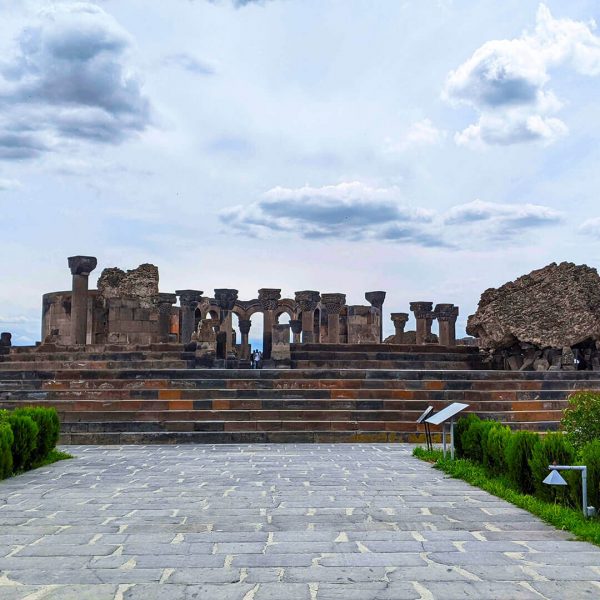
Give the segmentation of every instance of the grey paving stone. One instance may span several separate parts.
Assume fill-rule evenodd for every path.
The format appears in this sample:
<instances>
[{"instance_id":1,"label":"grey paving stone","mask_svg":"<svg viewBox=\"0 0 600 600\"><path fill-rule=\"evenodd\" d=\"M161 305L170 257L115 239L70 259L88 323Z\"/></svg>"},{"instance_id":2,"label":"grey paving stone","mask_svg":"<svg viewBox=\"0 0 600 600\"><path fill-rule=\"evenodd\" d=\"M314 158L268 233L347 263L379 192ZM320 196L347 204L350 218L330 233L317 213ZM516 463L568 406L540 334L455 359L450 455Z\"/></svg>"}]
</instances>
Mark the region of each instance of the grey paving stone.
<instances>
[{"instance_id":1,"label":"grey paving stone","mask_svg":"<svg viewBox=\"0 0 600 600\"><path fill-rule=\"evenodd\" d=\"M68 448L77 458L0 482L0 600L20 600L35 592L37 600L99 600L119 598L126 600L378 600L475 598L479 599L588 598L600 597L600 549L585 543L568 541L572 535L555 530L529 514L460 481L447 478L427 464L411 458L409 446L385 444L283 445L87 446Z\"/></svg>"}]
</instances>

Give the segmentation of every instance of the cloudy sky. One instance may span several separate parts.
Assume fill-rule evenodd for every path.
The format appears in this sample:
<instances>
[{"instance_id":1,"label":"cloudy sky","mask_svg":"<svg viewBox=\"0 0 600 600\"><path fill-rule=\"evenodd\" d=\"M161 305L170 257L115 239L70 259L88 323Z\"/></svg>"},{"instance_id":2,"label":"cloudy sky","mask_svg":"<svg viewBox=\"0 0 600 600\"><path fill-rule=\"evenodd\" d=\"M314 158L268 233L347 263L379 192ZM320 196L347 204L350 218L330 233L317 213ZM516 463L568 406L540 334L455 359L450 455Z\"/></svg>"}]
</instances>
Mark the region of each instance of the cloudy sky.
<instances>
[{"instance_id":1,"label":"cloudy sky","mask_svg":"<svg viewBox=\"0 0 600 600\"><path fill-rule=\"evenodd\" d=\"M503 0L168 0L108 0L93 2L0 0L0 329L13 331L16 344L38 340L42 293L71 287L66 257L75 254L97 255L100 264L92 279L106 266L134 267L145 261L160 266L162 292L188 287L211 293L215 287L237 287L242 298L254 298L259 287L282 287L285 297L300 289L347 293L350 304L364 303L364 290L387 289L386 311L407 311L409 301L453 302L461 307L460 328L476 307L481 291L556 260L598 265L600 261L600 31L600 4L595 0Z\"/></svg>"}]
</instances>

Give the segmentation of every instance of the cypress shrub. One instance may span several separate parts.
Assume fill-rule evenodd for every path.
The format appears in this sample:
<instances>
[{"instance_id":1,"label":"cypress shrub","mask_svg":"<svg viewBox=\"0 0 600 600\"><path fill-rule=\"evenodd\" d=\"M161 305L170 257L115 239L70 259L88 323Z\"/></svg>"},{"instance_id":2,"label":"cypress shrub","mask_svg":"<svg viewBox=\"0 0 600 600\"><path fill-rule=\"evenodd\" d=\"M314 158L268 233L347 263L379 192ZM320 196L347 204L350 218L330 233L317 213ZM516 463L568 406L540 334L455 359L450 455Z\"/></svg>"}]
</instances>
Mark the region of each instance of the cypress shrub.
<instances>
[{"instance_id":1,"label":"cypress shrub","mask_svg":"<svg viewBox=\"0 0 600 600\"><path fill-rule=\"evenodd\" d=\"M542 500L566 503L569 496L576 495L575 478L564 472L560 473L567 481L573 482L573 486L552 486L543 483L543 479L549 474L548 466L553 464L572 465L575 460L575 450L565 435L559 432L552 432L546 434L534 447L529 463L531 470L535 495ZM565 491L564 487L573 488Z\"/></svg>"},{"instance_id":2,"label":"cypress shrub","mask_svg":"<svg viewBox=\"0 0 600 600\"><path fill-rule=\"evenodd\" d=\"M474 462L481 463L483 457L482 446L482 436L485 422L478 419L476 420L472 420L462 436L462 450L465 458L473 460Z\"/></svg>"},{"instance_id":3,"label":"cypress shrub","mask_svg":"<svg viewBox=\"0 0 600 600\"><path fill-rule=\"evenodd\" d=\"M17 409L12 413L16 415L22 415L30 417L38 425L38 431L36 447L32 457L32 462L35 463L43 460L56 445L58 441L60 425L57 412L54 408L34 407L27 407Z\"/></svg>"},{"instance_id":4,"label":"cypress shrub","mask_svg":"<svg viewBox=\"0 0 600 600\"><path fill-rule=\"evenodd\" d=\"M583 465L587 466L588 488L588 503L600 510L600 440L595 440L584 445L581 449L579 455L579 463ZM578 492L578 497L580 497L580 485L577 486Z\"/></svg>"},{"instance_id":5,"label":"cypress shrub","mask_svg":"<svg viewBox=\"0 0 600 600\"><path fill-rule=\"evenodd\" d=\"M533 453L533 448L539 443L540 437L537 433L526 431L516 431L511 434L506 446L505 453L506 466L509 479L514 486L521 492L526 494L530 494L534 492L533 477L529 463Z\"/></svg>"},{"instance_id":6,"label":"cypress shrub","mask_svg":"<svg viewBox=\"0 0 600 600\"><path fill-rule=\"evenodd\" d=\"M12 448L14 437L9 423L5 420L0 420L0 480L9 477L12 473L13 467Z\"/></svg>"},{"instance_id":7,"label":"cypress shrub","mask_svg":"<svg viewBox=\"0 0 600 600\"><path fill-rule=\"evenodd\" d=\"M458 419L454 427L454 440L455 454L457 458L463 458L465 455L463 444L463 437L470 424L476 421L480 421L479 417L474 413L470 413Z\"/></svg>"},{"instance_id":8,"label":"cypress shrub","mask_svg":"<svg viewBox=\"0 0 600 600\"><path fill-rule=\"evenodd\" d=\"M37 424L28 416L9 413L7 420L11 428L14 437L12 447L13 466L15 471L19 471L27 469L31 466L37 442L37 438L39 429Z\"/></svg>"},{"instance_id":9,"label":"cypress shrub","mask_svg":"<svg viewBox=\"0 0 600 600\"><path fill-rule=\"evenodd\" d=\"M489 429L484 441L483 454L483 463L485 468L493 475L502 475L506 473L506 448L512 435L511 429L498 423L493 427Z\"/></svg>"}]
</instances>

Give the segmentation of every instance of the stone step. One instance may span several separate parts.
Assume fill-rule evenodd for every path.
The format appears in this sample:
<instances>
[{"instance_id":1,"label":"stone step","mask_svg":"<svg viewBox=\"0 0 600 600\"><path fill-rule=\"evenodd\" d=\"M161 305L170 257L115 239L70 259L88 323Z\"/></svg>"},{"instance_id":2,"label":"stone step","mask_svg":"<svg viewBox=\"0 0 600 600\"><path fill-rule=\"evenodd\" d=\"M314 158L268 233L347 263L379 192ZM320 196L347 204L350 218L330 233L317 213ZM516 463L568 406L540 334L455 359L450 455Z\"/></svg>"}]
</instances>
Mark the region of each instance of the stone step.
<instances>
[{"instance_id":1,"label":"stone step","mask_svg":"<svg viewBox=\"0 0 600 600\"><path fill-rule=\"evenodd\" d=\"M453 353L400 353L379 351L375 352L363 352L359 351L347 352L317 352L295 351L291 356L293 361L328 362L337 360L342 361L383 361L406 362L453 362L474 363L480 361L477 355L471 356L463 354Z\"/></svg>"},{"instance_id":2,"label":"stone step","mask_svg":"<svg viewBox=\"0 0 600 600\"><path fill-rule=\"evenodd\" d=\"M521 381L542 382L560 381L577 383L600 380L600 373L593 371L548 371L544 372L528 371L466 370L448 370L442 369L431 371L416 369L303 369L299 370L271 369L217 369L165 368L144 370L119 368L88 369L83 368L48 368L28 365L24 369L7 368L0 372L0 381L19 380L27 381L32 380L136 380L140 381L163 380L208 380L212 381L255 380L265 381L332 380L371 380L395 382L408 380L419 381L473 381L506 381L517 382Z\"/></svg>"},{"instance_id":3,"label":"stone step","mask_svg":"<svg viewBox=\"0 0 600 600\"><path fill-rule=\"evenodd\" d=\"M46 363L82 361L122 361L126 362L153 361L193 360L195 357L195 352L184 352L181 347L178 351L158 352L145 351L127 352L60 352L46 353L42 352L20 353L12 353L3 357L3 362L14 363L23 363L27 362Z\"/></svg>"},{"instance_id":4,"label":"stone step","mask_svg":"<svg viewBox=\"0 0 600 600\"><path fill-rule=\"evenodd\" d=\"M439 361L399 360L347 360L343 359L337 360L325 360L321 359L317 360L300 360L292 359L291 364L292 369L317 369L321 368L330 369L413 369L432 371L450 369L459 370L479 369L479 365L470 363L465 361L451 361L443 362Z\"/></svg>"},{"instance_id":5,"label":"stone step","mask_svg":"<svg viewBox=\"0 0 600 600\"><path fill-rule=\"evenodd\" d=\"M0 362L0 374L4 371L27 371L33 368L37 370L79 370L83 369L88 370L114 370L126 368L132 370L193 369L195 364L195 358L190 360L184 360L179 359L157 360L132 360L128 361L122 360L94 360L86 359L78 360L28 361L18 361Z\"/></svg>"},{"instance_id":6,"label":"stone step","mask_svg":"<svg viewBox=\"0 0 600 600\"><path fill-rule=\"evenodd\" d=\"M433 344L418 345L414 344L333 344L326 343L319 344L310 343L308 344L290 344L291 353L300 352L317 352L321 353L332 352L378 352L401 353L435 353L473 355L479 355L480 351L477 347L469 346L456 346L450 347Z\"/></svg>"}]
</instances>

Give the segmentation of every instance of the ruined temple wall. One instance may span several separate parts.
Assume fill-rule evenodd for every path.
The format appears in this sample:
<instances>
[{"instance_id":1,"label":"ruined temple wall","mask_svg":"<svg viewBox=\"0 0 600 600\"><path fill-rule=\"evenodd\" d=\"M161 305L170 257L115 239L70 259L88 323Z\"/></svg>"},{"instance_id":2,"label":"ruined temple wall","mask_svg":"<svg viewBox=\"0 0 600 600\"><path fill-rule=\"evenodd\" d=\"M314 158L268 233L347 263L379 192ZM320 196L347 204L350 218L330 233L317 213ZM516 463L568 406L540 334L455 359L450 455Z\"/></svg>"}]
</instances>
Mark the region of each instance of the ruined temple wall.
<instances>
[{"instance_id":1,"label":"ruined temple wall","mask_svg":"<svg viewBox=\"0 0 600 600\"><path fill-rule=\"evenodd\" d=\"M372 307L357 305L348 306L346 322L347 326L347 343L354 344L379 343L381 318L378 310Z\"/></svg>"},{"instance_id":2,"label":"ruined temple wall","mask_svg":"<svg viewBox=\"0 0 600 600\"><path fill-rule=\"evenodd\" d=\"M71 344L71 321L72 291L60 291L44 294L42 298L42 314L41 337L42 342L51 335L53 331L58 332L53 341L60 345L67 345ZM97 290L90 290L88 294L88 325L87 330L86 343L90 344L95 342L94 337L94 333L98 325L98 321L95 309L97 294Z\"/></svg>"}]
</instances>

